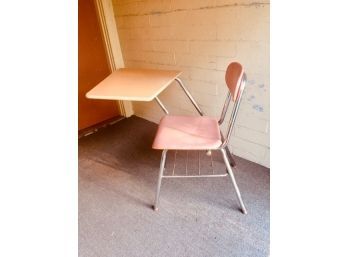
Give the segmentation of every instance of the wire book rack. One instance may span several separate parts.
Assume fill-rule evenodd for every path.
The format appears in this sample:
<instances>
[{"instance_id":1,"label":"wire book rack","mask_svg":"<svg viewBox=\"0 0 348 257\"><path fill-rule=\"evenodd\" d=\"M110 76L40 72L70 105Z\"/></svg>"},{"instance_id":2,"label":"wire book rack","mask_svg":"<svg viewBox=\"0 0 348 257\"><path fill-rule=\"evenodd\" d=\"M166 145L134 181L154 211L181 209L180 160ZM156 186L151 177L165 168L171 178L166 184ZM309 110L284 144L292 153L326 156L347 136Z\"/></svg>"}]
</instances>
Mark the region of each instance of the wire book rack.
<instances>
[{"instance_id":1,"label":"wire book rack","mask_svg":"<svg viewBox=\"0 0 348 257\"><path fill-rule=\"evenodd\" d=\"M179 150L170 150L167 154L167 158L163 175L163 178L184 178L207 177L223 177L228 175L220 151L213 151L209 152L200 150L193 151Z\"/></svg>"}]
</instances>

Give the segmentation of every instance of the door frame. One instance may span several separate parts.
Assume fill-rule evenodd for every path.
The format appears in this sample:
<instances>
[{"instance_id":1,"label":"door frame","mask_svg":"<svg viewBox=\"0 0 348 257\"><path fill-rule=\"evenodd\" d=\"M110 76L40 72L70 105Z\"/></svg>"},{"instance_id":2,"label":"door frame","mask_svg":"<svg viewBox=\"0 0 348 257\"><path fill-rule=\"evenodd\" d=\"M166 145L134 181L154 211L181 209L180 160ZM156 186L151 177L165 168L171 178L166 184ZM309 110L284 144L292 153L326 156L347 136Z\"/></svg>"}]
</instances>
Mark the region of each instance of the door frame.
<instances>
[{"instance_id":1,"label":"door frame","mask_svg":"<svg viewBox=\"0 0 348 257\"><path fill-rule=\"evenodd\" d=\"M119 38L117 30L116 22L113 9L112 0L94 0L102 32L102 36L104 40L104 44L110 69L112 72L119 68L124 68L124 63ZM120 112L122 116L129 117L134 114L132 103L131 101L123 101L119 100L118 103Z\"/></svg>"}]
</instances>

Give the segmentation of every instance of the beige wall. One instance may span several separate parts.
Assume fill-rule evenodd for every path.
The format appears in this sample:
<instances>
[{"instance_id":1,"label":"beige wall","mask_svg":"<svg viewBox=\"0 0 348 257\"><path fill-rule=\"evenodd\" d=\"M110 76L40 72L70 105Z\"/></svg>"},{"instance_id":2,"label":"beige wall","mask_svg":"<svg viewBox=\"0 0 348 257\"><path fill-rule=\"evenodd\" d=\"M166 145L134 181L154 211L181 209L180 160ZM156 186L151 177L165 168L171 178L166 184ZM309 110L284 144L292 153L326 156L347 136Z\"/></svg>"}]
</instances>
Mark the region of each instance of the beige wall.
<instances>
[{"instance_id":1,"label":"beige wall","mask_svg":"<svg viewBox=\"0 0 348 257\"><path fill-rule=\"evenodd\" d=\"M269 1L232 0L113 0L113 3L123 56L126 67L137 67L167 69L179 69L183 71L182 79L206 114L219 117L227 91L224 81L224 72L229 62L236 60L242 63L246 70L248 81L233 136L230 144L233 154L269 167ZM173 85L159 96L172 114L196 114L195 110L182 92L179 87ZM136 115L155 122L159 121L163 114L155 102L149 103L132 103Z\"/></svg>"}]
</instances>

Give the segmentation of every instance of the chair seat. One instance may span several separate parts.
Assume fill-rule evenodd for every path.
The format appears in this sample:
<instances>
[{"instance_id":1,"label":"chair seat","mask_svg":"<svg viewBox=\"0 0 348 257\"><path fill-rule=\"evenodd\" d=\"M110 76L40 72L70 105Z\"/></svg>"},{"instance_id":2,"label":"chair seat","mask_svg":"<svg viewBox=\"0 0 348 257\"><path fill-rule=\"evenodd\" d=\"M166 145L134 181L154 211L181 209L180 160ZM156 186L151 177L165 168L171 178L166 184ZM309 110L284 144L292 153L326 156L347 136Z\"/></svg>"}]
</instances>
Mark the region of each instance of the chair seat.
<instances>
[{"instance_id":1,"label":"chair seat","mask_svg":"<svg viewBox=\"0 0 348 257\"><path fill-rule=\"evenodd\" d=\"M180 150L199 150L216 149L222 144L218 121L214 118L202 116L177 116L167 115L161 119L154 142L152 147L155 149L166 149L171 150L175 149Z\"/></svg>"}]
</instances>

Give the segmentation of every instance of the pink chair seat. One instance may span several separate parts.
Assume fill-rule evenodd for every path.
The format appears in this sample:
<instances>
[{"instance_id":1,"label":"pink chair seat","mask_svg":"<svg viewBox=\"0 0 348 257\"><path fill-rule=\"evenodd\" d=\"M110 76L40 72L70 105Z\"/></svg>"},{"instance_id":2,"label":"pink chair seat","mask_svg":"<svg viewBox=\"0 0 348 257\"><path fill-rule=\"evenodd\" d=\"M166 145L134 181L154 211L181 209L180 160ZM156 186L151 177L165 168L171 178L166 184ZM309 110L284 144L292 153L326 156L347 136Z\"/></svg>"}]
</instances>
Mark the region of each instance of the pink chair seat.
<instances>
[{"instance_id":1,"label":"pink chair seat","mask_svg":"<svg viewBox=\"0 0 348 257\"><path fill-rule=\"evenodd\" d=\"M216 119L204 116L173 116L164 116L160 122L154 142L152 147L155 149L166 149L171 150L175 149L180 150L197 150L216 149L222 144L220 132L218 123Z\"/></svg>"}]
</instances>

